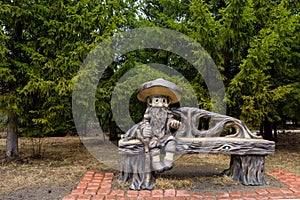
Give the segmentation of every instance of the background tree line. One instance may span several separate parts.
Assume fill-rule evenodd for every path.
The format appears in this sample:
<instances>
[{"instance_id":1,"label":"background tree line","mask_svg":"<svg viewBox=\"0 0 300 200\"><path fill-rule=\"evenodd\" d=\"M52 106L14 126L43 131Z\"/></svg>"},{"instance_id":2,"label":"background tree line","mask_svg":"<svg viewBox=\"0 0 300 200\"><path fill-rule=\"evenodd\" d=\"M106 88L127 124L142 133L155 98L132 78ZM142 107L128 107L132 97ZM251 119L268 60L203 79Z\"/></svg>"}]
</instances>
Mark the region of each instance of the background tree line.
<instances>
[{"instance_id":1,"label":"background tree line","mask_svg":"<svg viewBox=\"0 0 300 200\"><path fill-rule=\"evenodd\" d=\"M141 27L161 27L171 29L185 34L199 42L210 54L222 75L226 90L227 114L241 119L253 127L260 127L262 135L268 139L277 139L272 130L288 121L298 122L300 109L300 36L299 5L298 1L278 0L213 0L209 1L193 0L107 0L103 1L85 0L80 1L62 0L20 0L16 1L4 0L0 2L0 123L7 128L7 139L6 156L13 157L18 156L18 135L39 137L65 134L76 131L72 117L71 100L74 79L85 57L97 44L119 32ZM200 74L185 60L179 56L168 51L152 49L145 49L131 52L117 59L106 70L99 82L99 89L96 96L96 107L100 123L110 134L110 139L117 139L117 127L112 115L110 101L116 82L129 70L144 63L160 63L171 67L181 73L188 80L196 94L199 108L210 110L212 107L206 86ZM144 107L132 97L131 106L133 119L137 121L141 118Z\"/></svg>"}]
</instances>

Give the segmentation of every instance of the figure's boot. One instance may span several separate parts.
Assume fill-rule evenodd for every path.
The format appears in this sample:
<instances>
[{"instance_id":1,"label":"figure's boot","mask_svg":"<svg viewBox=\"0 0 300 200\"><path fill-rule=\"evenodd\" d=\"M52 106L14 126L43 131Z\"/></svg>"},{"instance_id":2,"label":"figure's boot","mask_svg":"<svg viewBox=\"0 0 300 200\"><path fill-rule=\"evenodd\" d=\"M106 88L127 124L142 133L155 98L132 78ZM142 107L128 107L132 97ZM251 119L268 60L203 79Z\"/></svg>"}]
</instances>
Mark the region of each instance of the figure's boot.
<instances>
[{"instance_id":1,"label":"figure's boot","mask_svg":"<svg viewBox=\"0 0 300 200\"><path fill-rule=\"evenodd\" d=\"M171 170L173 168L174 154L175 153L167 152L166 153L163 163L164 167L164 171Z\"/></svg>"},{"instance_id":2,"label":"figure's boot","mask_svg":"<svg viewBox=\"0 0 300 200\"><path fill-rule=\"evenodd\" d=\"M164 170L164 166L160 159L160 149L156 148L154 149L152 149L151 152L152 162L152 166L153 170L159 173L163 172Z\"/></svg>"},{"instance_id":3,"label":"figure's boot","mask_svg":"<svg viewBox=\"0 0 300 200\"><path fill-rule=\"evenodd\" d=\"M176 150L176 146L175 141L170 141L166 144L165 148L166 154L164 158L163 165L164 163L164 169L165 171L169 170L173 168L174 154Z\"/></svg>"},{"instance_id":4,"label":"figure's boot","mask_svg":"<svg viewBox=\"0 0 300 200\"><path fill-rule=\"evenodd\" d=\"M145 174L145 179L141 187L142 190L152 190L154 186L154 182L155 182L152 175L152 172L148 172L146 173Z\"/></svg>"}]
</instances>

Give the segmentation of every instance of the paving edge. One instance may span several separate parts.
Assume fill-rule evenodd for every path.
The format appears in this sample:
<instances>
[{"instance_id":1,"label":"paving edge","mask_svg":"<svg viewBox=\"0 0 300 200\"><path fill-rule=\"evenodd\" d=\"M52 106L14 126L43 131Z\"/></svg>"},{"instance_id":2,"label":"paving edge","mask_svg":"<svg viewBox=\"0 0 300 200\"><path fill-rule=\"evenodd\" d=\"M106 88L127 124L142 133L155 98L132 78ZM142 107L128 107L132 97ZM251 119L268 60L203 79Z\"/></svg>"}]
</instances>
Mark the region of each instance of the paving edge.
<instances>
[{"instance_id":1,"label":"paving edge","mask_svg":"<svg viewBox=\"0 0 300 200\"><path fill-rule=\"evenodd\" d=\"M300 199L300 178L291 173L281 170L276 170L266 173L274 177L288 187L286 188L269 188L245 191L220 192L215 194L213 193L192 193L186 190L177 190L173 189L161 190L154 190L150 191L146 190L136 191L112 190L112 182L114 177L114 173L103 173L90 170L85 173L82 179L78 184L76 188L71 191L71 193L63 197L62 200L114 200L145 199L158 200L162 199L167 200L171 199L190 200L198 199L213 200L228 200L247 199L251 200L278 199Z\"/></svg>"}]
</instances>

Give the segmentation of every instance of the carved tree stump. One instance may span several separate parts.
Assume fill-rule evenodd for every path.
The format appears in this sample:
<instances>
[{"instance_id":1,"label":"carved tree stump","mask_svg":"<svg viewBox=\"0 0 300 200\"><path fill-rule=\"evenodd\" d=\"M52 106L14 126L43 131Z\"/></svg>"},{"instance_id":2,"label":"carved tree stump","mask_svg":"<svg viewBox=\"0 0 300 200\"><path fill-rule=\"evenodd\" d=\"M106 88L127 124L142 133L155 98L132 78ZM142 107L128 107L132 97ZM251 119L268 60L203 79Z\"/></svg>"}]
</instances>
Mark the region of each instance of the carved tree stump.
<instances>
[{"instance_id":1,"label":"carved tree stump","mask_svg":"<svg viewBox=\"0 0 300 200\"><path fill-rule=\"evenodd\" d=\"M153 176L153 171L151 167L151 158L149 153L145 153L143 144L138 140L133 140L127 141L119 140L119 151L122 156L122 164L121 175L119 178L119 183L124 184L127 182L131 182L130 189L135 190L152 190L154 186L155 180Z\"/></svg>"},{"instance_id":2,"label":"carved tree stump","mask_svg":"<svg viewBox=\"0 0 300 200\"><path fill-rule=\"evenodd\" d=\"M149 190L153 189L154 185L154 181L148 168L149 168L150 161L146 159L150 159L149 155L142 153L140 154L123 154L123 163L122 167L121 176L120 175L119 180L123 185L127 182L131 182L130 189L135 190L142 190L146 189Z\"/></svg>"},{"instance_id":3,"label":"carved tree stump","mask_svg":"<svg viewBox=\"0 0 300 200\"><path fill-rule=\"evenodd\" d=\"M265 173L264 169L265 157L264 155L231 155L230 167L229 169L224 171L225 174L230 177L235 181L241 183L245 185L262 185L266 183Z\"/></svg>"}]
</instances>

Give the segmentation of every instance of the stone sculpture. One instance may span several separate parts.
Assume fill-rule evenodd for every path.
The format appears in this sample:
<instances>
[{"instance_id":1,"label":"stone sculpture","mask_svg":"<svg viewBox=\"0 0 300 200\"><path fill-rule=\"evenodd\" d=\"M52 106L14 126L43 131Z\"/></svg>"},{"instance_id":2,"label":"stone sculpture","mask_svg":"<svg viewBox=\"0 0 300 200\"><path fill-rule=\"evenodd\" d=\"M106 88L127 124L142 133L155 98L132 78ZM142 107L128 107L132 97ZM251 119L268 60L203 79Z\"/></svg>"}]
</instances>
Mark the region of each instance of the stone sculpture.
<instances>
[{"instance_id":1,"label":"stone sculpture","mask_svg":"<svg viewBox=\"0 0 300 200\"><path fill-rule=\"evenodd\" d=\"M148 104L142 121L134 126L124 134L119 142L119 151L123 158L123 162L120 179L121 183L131 182L130 189L136 190L153 189L155 180L153 174L172 169L173 166L174 154L203 153L214 153L231 154L230 168L223 172L237 181L246 185L263 185L266 181L264 171L264 156L268 154L274 153L275 147L274 142L264 140L249 131L245 124L238 119L199 109L186 107L173 110L169 110L169 105L180 101L182 94L178 86L173 83L160 78L155 80L144 83L138 91L138 99ZM198 126L200 118L215 120L214 126L207 130L198 130ZM224 135L224 130L230 128L234 128L234 134Z\"/></svg>"}]
</instances>

